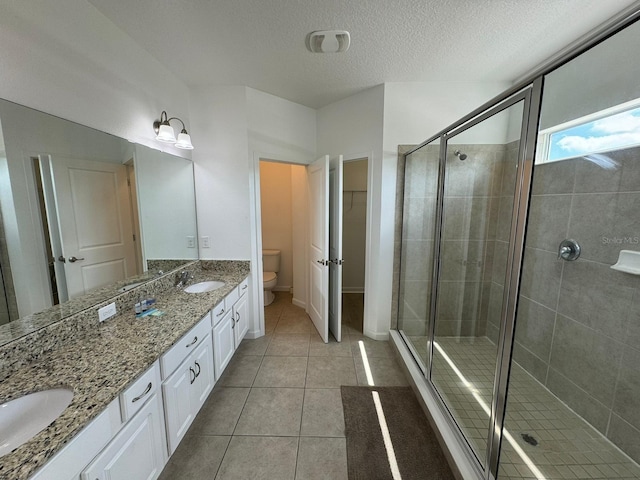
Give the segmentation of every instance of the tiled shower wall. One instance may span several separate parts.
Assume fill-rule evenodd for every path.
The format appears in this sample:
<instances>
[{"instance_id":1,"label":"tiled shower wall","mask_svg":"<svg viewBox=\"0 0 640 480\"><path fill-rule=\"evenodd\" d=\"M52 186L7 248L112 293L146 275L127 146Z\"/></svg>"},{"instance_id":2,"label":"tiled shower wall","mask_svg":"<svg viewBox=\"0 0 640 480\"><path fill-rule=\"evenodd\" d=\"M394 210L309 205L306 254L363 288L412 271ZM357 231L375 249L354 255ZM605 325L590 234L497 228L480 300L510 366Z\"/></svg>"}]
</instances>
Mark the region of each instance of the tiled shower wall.
<instances>
[{"instance_id":1,"label":"tiled shower wall","mask_svg":"<svg viewBox=\"0 0 640 480\"><path fill-rule=\"evenodd\" d=\"M398 175L397 216L394 273L394 312L398 315L397 319L398 329L404 330L409 336L426 336L431 295L431 285L438 170L439 146L429 145L406 157L405 176ZM401 154L410 150L411 146L399 146L400 167L405 161Z\"/></svg>"},{"instance_id":2,"label":"tiled shower wall","mask_svg":"<svg viewBox=\"0 0 640 480\"><path fill-rule=\"evenodd\" d=\"M510 203L501 201L506 194L512 199L515 168L511 171L504 166L509 159L514 166L518 143L505 145L455 145L469 157L463 162L451 154L447 164L448 174L446 181L444 204L446 219L442 234L442 257L441 284L435 333L440 336L482 336L486 334L489 311L494 252L498 239L507 241L511 210L504 207ZM393 313L398 312L398 327L411 336L426 336L430 301L438 168L439 146L429 144L406 158L405 174L406 184L399 175L397 210L402 209L404 221L396 224L396 242L395 285L399 285L399 295L394 291L395 308ZM402 145L399 150L401 154L410 149ZM499 308L494 322L499 323ZM400 166L404 160L400 154Z\"/></svg>"},{"instance_id":3,"label":"tiled shower wall","mask_svg":"<svg viewBox=\"0 0 640 480\"><path fill-rule=\"evenodd\" d=\"M491 294L496 292L493 284L500 285L500 268L502 247L508 240L518 142L508 144L454 145L468 157L464 162L452 155L447 160L444 205L445 213L441 251L440 289L438 299L438 316L436 320L436 336L486 336L488 322L499 323L500 310L491 309Z\"/></svg>"},{"instance_id":4,"label":"tiled shower wall","mask_svg":"<svg viewBox=\"0 0 640 480\"><path fill-rule=\"evenodd\" d=\"M640 388L640 277L610 269L621 249L640 250L640 147L606 154L614 163L599 165L581 158L535 166L514 348L514 360L575 411L631 456L640 462L640 411L636 408ZM449 181L445 202L452 221L443 234L443 261L454 267L443 279L436 330L437 335L487 336L495 342L498 336L515 176L515 159L518 144L514 142L505 146L457 146L470 157L464 162L449 163ZM430 289L438 147L432 145L408 158L404 203L405 223L398 225L397 253L402 246L402 261L396 254L396 273L402 280L394 285L400 285L398 326L410 335L426 335ZM558 245L564 238L575 238L582 247L582 256L575 263L557 260ZM470 245L463 250L461 240L466 236ZM495 147L490 162L489 147Z\"/></svg>"},{"instance_id":5,"label":"tiled shower wall","mask_svg":"<svg viewBox=\"0 0 640 480\"><path fill-rule=\"evenodd\" d=\"M569 406L636 460L640 462L640 411L637 407L640 394L640 277L610 269L620 250L640 250L640 148L630 148L587 159L577 158L535 166L516 330L514 357L519 364ZM583 249L580 258L572 263L557 259L560 241L567 238L575 239ZM488 336L492 338L494 325L489 325Z\"/></svg>"}]
</instances>

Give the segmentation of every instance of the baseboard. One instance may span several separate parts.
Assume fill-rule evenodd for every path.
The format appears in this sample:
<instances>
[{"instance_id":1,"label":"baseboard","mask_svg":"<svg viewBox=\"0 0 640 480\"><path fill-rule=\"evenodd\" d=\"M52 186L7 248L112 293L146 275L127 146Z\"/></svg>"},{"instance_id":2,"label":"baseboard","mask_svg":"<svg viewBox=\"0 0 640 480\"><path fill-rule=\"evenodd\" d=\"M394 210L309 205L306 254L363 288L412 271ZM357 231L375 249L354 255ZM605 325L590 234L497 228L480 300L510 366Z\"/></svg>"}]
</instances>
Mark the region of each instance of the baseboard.
<instances>
[{"instance_id":1,"label":"baseboard","mask_svg":"<svg viewBox=\"0 0 640 480\"><path fill-rule=\"evenodd\" d=\"M382 333L365 330L363 333L365 336L378 341L388 341L389 339L389 332L386 332Z\"/></svg>"},{"instance_id":2,"label":"baseboard","mask_svg":"<svg viewBox=\"0 0 640 480\"><path fill-rule=\"evenodd\" d=\"M344 287L343 285L342 292L343 293L355 293L364 294L364 287Z\"/></svg>"},{"instance_id":3,"label":"baseboard","mask_svg":"<svg viewBox=\"0 0 640 480\"><path fill-rule=\"evenodd\" d=\"M249 330L246 334L244 338L249 339L256 339L261 337L262 336L260 332L260 330Z\"/></svg>"},{"instance_id":4,"label":"baseboard","mask_svg":"<svg viewBox=\"0 0 640 480\"><path fill-rule=\"evenodd\" d=\"M292 298L292 303L293 305L301 308L306 310L306 303L298 299L294 298Z\"/></svg>"}]
</instances>

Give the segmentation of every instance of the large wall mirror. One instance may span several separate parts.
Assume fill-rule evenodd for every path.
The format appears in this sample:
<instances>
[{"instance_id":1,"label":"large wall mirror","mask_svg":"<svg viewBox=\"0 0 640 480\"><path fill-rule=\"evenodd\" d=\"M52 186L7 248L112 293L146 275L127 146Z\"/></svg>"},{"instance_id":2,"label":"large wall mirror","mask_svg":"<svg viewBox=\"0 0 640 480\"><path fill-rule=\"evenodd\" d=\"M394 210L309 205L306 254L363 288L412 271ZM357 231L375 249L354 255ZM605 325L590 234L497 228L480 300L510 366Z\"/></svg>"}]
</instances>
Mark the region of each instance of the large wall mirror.
<instances>
[{"instance_id":1,"label":"large wall mirror","mask_svg":"<svg viewBox=\"0 0 640 480\"><path fill-rule=\"evenodd\" d=\"M96 304L128 288L184 263L198 258L193 165L190 160L165 153L59 118L0 99L0 274L0 344L29 331L23 325L59 319ZM37 314L47 309L47 316Z\"/></svg>"}]
</instances>

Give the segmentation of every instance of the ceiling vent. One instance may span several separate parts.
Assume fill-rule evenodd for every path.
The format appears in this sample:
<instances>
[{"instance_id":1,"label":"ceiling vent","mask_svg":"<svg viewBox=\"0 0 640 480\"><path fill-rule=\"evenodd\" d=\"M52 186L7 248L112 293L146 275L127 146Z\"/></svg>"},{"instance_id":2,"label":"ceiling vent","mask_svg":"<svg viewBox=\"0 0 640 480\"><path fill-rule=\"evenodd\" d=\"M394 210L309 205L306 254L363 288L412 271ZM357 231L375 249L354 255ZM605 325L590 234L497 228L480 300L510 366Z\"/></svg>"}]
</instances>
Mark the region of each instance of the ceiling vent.
<instances>
[{"instance_id":1,"label":"ceiling vent","mask_svg":"<svg viewBox=\"0 0 640 480\"><path fill-rule=\"evenodd\" d=\"M350 36L349 32L342 30L332 30L328 31L315 31L307 35L306 44L308 51L315 53L336 53L345 52L350 47Z\"/></svg>"}]
</instances>

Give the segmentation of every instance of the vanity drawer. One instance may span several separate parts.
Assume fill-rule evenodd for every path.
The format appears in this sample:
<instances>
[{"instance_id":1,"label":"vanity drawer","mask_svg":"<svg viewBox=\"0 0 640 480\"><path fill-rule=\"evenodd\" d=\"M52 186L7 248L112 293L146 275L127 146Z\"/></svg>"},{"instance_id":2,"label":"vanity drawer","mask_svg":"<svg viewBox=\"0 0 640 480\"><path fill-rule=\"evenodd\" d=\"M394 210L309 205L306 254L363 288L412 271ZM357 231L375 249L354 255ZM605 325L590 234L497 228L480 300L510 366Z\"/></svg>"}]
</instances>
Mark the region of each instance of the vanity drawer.
<instances>
[{"instance_id":1,"label":"vanity drawer","mask_svg":"<svg viewBox=\"0 0 640 480\"><path fill-rule=\"evenodd\" d=\"M239 286L235 288L226 296L224 301L225 305L225 309L227 312L231 310L233 306L239 298L240 297L239 290Z\"/></svg>"},{"instance_id":2,"label":"vanity drawer","mask_svg":"<svg viewBox=\"0 0 640 480\"><path fill-rule=\"evenodd\" d=\"M212 317L212 326L216 326L224 317L227 312L226 305L225 307L225 302L224 300L215 306L211 313Z\"/></svg>"},{"instance_id":3,"label":"vanity drawer","mask_svg":"<svg viewBox=\"0 0 640 480\"><path fill-rule=\"evenodd\" d=\"M247 276L238 286L239 297L241 297L247 293L249 285L248 284L249 280Z\"/></svg>"},{"instance_id":4,"label":"vanity drawer","mask_svg":"<svg viewBox=\"0 0 640 480\"><path fill-rule=\"evenodd\" d=\"M127 422L145 403L158 389L161 384L159 363L157 360L155 363L121 394L120 399L121 413L123 422Z\"/></svg>"},{"instance_id":5,"label":"vanity drawer","mask_svg":"<svg viewBox=\"0 0 640 480\"><path fill-rule=\"evenodd\" d=\"M166 352L162 355L160 363L161 369L162 379L166 379L201 342L207 335L211 333L212 326L211 319L211 311L203 319L178 341Z\"/></svg>"}]
</instances>

